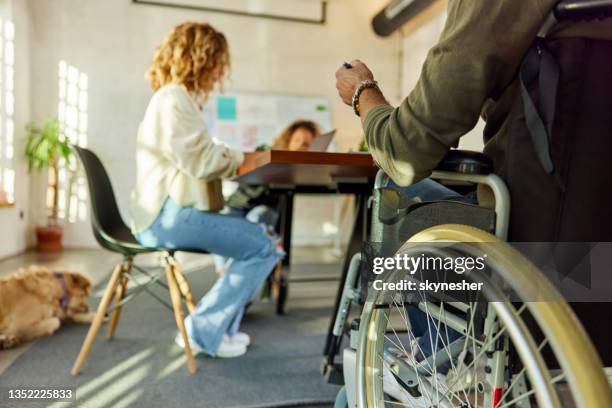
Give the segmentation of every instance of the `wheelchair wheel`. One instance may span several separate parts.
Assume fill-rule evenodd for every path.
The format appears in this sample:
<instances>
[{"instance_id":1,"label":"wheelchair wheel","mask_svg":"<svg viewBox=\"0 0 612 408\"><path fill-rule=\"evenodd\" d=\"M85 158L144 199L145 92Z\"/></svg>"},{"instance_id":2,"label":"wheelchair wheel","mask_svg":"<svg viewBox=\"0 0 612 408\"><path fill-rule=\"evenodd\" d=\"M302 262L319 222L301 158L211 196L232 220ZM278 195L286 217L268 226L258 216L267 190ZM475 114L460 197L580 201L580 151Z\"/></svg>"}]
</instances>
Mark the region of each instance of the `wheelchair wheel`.
<instances>
[{"instance_id":1,"label":"wheelchair wheel","mask_svg":"<svg viewBox=\"0 0 612 408\"><path fill-rule=\"evenodd\" d=\"M599 358L584 330L567 304L539 270L516 250L484 231L461 225L442 225L425 230L411 238L397 253L407 253L409 249L433 243L495 243L487 252L492 282L501 282L524 299L534 299L532 289L537 288L541 301L516 303L496 297L492 302L433 302L425 295L408 300L400 291L371 291L363 309L357 351L357 399L360 407L406 406L427 408L432 407L552 407L572 406L589 408L610 407L612 393ZM415 316L427 327L427 334L417 336Z\"/></svg>"}]
</instances>

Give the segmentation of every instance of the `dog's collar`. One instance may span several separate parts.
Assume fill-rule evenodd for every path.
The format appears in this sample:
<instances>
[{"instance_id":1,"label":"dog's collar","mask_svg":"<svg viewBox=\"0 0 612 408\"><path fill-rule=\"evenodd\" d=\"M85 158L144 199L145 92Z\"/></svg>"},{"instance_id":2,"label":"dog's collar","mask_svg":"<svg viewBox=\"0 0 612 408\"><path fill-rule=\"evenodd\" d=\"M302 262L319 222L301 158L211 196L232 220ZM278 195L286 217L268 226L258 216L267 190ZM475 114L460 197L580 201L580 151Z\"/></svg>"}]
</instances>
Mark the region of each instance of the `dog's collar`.
<instances>
[{"instance_id":1,"label":"dog's collar","mask_svg":"<svg viewBox=\"0 0 612 408\"><path fill-rule=\"evenodd\" d=\"M69 299L68 292L65 280L63 276L60 272L54 272L55 277L58 279L61 285L63 292L62 296L60 300L60 305L64 311L67 308Z\"/></svg>"}]
</instances>

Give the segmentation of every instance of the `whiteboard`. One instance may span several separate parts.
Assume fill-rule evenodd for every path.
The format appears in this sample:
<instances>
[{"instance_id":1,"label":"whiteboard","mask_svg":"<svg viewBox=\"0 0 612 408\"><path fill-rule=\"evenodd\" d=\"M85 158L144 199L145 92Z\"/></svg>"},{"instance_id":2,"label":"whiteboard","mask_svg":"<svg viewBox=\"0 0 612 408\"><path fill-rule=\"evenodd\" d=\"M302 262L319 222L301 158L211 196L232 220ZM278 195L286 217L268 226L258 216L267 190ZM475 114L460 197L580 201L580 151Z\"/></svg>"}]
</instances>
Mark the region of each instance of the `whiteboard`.
<instances>
[{"instance_id":1,"label":"whiteboard","mask_svg":"<svg viewBox=\"0 0 612 408\"><path fill-rule=\"evenodd\" d=\"M331 110L331 103L327 98L319 97L263 93L240 92L215 93L211 94L208 101L203 110L203 114L211 135L217 140L242 151L254 151L256 147L262 144L270 145L283 129L293 122L300 119L311 120L318 124L322 132L327 132L333 130Z\"/></svg>"}]
</instances>

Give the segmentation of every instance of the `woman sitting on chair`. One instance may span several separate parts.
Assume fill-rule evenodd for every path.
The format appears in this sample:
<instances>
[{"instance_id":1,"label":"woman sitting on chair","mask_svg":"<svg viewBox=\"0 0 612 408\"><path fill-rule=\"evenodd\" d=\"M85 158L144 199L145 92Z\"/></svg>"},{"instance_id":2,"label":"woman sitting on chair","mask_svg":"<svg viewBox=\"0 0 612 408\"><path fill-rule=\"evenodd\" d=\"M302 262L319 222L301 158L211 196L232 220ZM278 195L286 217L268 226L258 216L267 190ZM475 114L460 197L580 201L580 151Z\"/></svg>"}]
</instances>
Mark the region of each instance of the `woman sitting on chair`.
<instances>
[{"instance_id":1,"label":"woman sitting on chair","mask_svg":"<svg viewBox=\"0 0 612 408\"><path fill-rule=\"evenodd\" d=\"M138 131L136 153L137 175L136 186L132 194L130 211L133 231L138 240L145 246L206 251L233 259L232 263L185 321L192 349L217 357L236 357L244 354L250 341L249 336L238 331L245 305L263 282L271 269L282 257L282 251L278 249L275 237L268 235L261 227L246 220L217 213L224 206L221 190L221 179L233 177L243 160L243 154L213 140L207 129L201 110L209 94L217 84L221 85L229 69L229 50L225 36L206 23L184 23L172 29L154 55L147 77L154 92ZM177 336L177 343L184 348L182 337Z\"/></svg>"}]
</instances>

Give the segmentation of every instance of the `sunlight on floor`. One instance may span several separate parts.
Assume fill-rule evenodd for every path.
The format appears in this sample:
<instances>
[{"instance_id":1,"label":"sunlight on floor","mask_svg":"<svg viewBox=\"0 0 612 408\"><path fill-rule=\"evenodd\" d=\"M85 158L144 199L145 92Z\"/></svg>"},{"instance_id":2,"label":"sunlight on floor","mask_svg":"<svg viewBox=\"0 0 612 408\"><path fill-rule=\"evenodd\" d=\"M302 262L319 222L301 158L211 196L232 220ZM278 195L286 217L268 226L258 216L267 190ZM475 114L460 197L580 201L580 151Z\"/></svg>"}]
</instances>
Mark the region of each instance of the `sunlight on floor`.
<instances>
[{"instance_id":1,"label":"sunlight on floor","mask_svg":"<svg viewBox=\"0 0 612 408\"><path fill-rule=\"evenodd\" d=\"M179 369L184 369L186 362L185 356L181 350L181 355L176 358L165 367L157 376L157 380L163 379Z\"/></svg>"},{"instance_id":2,"label":"sunlight on floor","mask_svg":"<svg viewBox=\"0 0 612 408\"><path fill-rule=\"evenodd\" d=\"M100 395L96 395L100 389L104 389L104 402L110 402L120 397L126 392L147 376L149 369L149 364L145 361L153 356L153 349L149 348L138 353L121 363L112 368L113 369L101 374L91 381L76 389L76 393L79 397L79 402L82 406L89 398L96 396L100 401ZM53 408L59 408L64 406L61 402L50 406Z\"/></svg>"}]
</instances>

